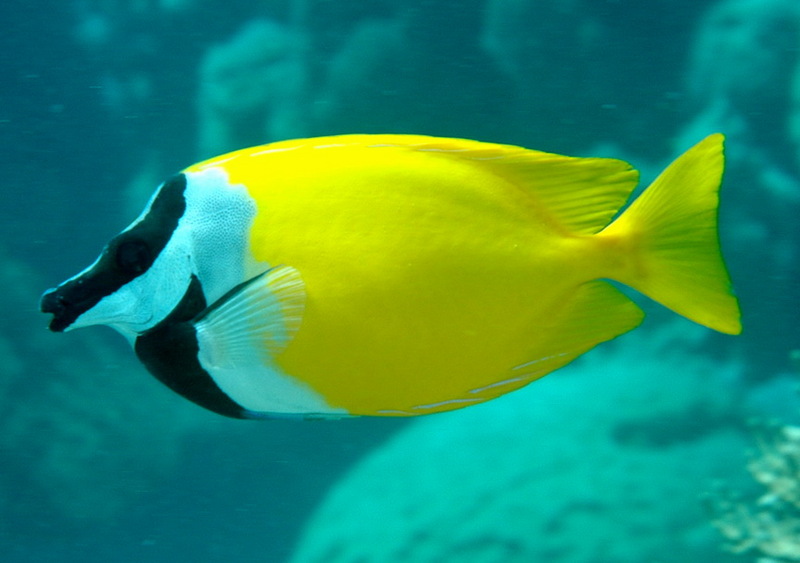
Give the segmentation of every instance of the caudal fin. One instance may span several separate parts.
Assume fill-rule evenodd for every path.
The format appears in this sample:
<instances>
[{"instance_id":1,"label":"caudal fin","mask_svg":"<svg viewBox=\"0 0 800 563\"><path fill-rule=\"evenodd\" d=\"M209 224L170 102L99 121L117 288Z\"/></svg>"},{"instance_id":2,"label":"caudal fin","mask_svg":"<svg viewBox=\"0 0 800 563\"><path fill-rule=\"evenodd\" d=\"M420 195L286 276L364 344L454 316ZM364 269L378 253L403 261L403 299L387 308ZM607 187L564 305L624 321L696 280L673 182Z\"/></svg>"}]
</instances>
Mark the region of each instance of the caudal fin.
<instances>
[{"instance_id":1,"label":"caudal fin","mask_svg":"<svg viewBox=\"0 0 800 563\"><path fill-rule=\"evenodd\" d=\"M624 246L632 252L632 266L618 279L685 317L720 332L737 335L742 331L738 301L732 293L730 279L721 255L717 225L719 188L724 167L723 134L712 134L678 157L614 222L601 232L600 236L616 237L627 242Z\"/></svg>"}]
</instances>

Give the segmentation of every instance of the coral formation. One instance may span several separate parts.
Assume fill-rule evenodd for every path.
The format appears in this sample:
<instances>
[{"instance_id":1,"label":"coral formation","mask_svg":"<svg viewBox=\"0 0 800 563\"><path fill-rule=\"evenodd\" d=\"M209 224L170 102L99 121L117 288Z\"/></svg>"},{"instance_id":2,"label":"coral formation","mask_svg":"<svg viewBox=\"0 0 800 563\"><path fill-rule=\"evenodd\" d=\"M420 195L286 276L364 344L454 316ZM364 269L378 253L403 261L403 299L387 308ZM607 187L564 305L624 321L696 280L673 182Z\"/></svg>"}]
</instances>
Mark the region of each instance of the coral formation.
<instances>
[{"instance_id":1,"label":"coral formation","mask_svg":"<svg viewBox=\"0 0 800 563\"><path fill-rule=\"evenodd\" d=\"M355 129L363 132L404 132L491 139L508 132L515 122L510 117L515 96L513 85L494 58L480 46L480 31L483 26L484 0L440 0L396 4L389 17L369 17L350 25L352 29L331 57L318 53L319 59L329 61L322 70L314 94L311 98L314 133L332 133Z\"/></svg>"},{"instance_id":2,"label":"coral formation","mask_svg":"<svg viewBox=\"0 0 800 563\"><path fill-rule=\"evenodd\" d=\"M492 0L487 2L485 23L480 43L510 79L513 94L504 96L504 103L513 103L513 113L525 123L525 137L533 144L558 142L560 136L568 135L578 122L585 131L588 123L594 127L598 115L597 108L612 98L610 81L603 78L607 73L606 62L600 54L609 43L609 33L592 13L590 6L584 0L569 0L557 2L544 2L533 0ZM582 83L581 89L573 89L570 84ZM561 64L568 59L570 64Z\"/></svg>"},{"instance_id":3,"label":"coral formation","mask_svg":"<svg viewBox=\"0 0 800 563\"><path fill-rule=\"evenodd\" d=\"M740 433L728 423L703 424L695 420L698 411L723 413L729 410L732 393L719 391L737 386L739 367L712 362L699 352L704 334L680 323L655 335L633 335L593 352L585 359L518 392L480 406L417 421L368 457L332 490L309 523L292 559L293 563L377 561L390 562L588 562L709 561L719 553L713 530L707 525L698 496L713 477L731 474L731 453L744 444ZM662 440L664 420L686 430L669 440Z\"/></svg>"},{"instance_id":4,"label":"coral formation","mask_svg":"<svg viewBox=\"0 0 800 563\"><path fill-rule=\"evenodd\" d=\"M725 131L734 144L740 144L741 156L753 157L754 151L759 165L770 165L785 168L791 165L791 155L783 152L782 145L788 146L790 131L788 123L793 95L792 76L799 61L797 47L800 43L800 4L792 0L724 0L713 5L700 22L694 38L686 75L686 88L697 116L685 129L691 137L711 131Z\"/></svg>"},{"instance_id":5,"label":"coral formation","mask_svg":"<svg viewBox=\"0 0 800 563\"><path fill-rule=\"evenodd\" d=\"M800 4L793 0L722 0L713 4L698 22L691 48L685 76L690 118L681 127L673 145L676 152L688 143L713 131L725 131L728 164L724 186L728 219L723 221L723 236L736 251L729 263L737 283L737 292L743 302L760 300L762 308L761 313L745 320L750 336L744 346L755 346L746 352L760 370L759 378L785 369L785 351L800 328L800 317L781 303L763 300L764 294L791 294L795 289L779 281L796 267L800 256L797 214L800 210L800 185L795 157L800 144L791 137L799 138L791 123L799 80L792 82L800 61ZM760 256L757 276L746 264L754 256Z\"/></svg>"},{"instance_id":6,"label":"coral formation","mask_svg":"<svg viewBox=\"0 0 800 563\"><path fill-rule=\"evenodd\" d=\"M301 136L306 129L304 113L306 71L300 54L303 49L303 37L287 26L273 21L262 19L248 22L227 42L213 46L206 53L200 69L199 81L200 87L197 100L199 116L199 151L202 157L208 157L241 147L262 144L272 140Z\"/></svg>"},{"instance_id":7,"label":"coral formation","mask_svg":"<svg viewBox=\"0 0 800 563\"><path fill-rule=\"evenodd\" d=\"M688 73L688 85L693 96L699 99L710 100L724 99L744 114L750 113L749 118L765 118L764 109L773 109L768 106L780 100L785 102L789 93L790 71L797 59L796 46L800 29L800 6L792 0L725 0L714 4L702 20L696 36Z\"/></svg>"},{"instance_id":8,"label":"coral formation","mask_svg":"<svg viewBox=\"0 0 800 563\"><path fill-rule=\"evenodd\" d=\"M712 522L728 541L728 549L735 553L758 553L758 563L787 563L791 561L800 561L800 427L788 425L763 429L758 441L758 455L754 455L747 464L750 474L764 489L763 494L753 503L746 503L730 494L710 496L709 501L714 514Z\"/></svg>"}]
</instances>

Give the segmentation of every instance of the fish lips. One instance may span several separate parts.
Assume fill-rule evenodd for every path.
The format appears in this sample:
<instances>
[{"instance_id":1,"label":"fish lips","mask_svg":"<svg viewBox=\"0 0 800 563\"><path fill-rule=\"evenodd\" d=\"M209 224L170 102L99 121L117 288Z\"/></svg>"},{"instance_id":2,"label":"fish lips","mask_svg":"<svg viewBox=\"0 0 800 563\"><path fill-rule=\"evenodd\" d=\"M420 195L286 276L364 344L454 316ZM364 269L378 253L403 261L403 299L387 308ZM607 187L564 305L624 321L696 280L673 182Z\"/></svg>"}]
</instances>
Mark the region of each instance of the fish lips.
<instances>
[{"instance_id":1,"label":"fish lips","mask_svg":"<svg viewBox=\"0 0 800 563\"><path fill-rule=\"evenodd\" d=\"M54 332L63 332L71 323L69 311L72 307L58 288L50 288L42 296L39 304L41 312L54 315L49 325L49 329Z\"/></svg>"},{"instance_id":2,"label":"fish lips","mask_svg":"<svg viewBox=\"0 0 800 563\"><path fill-rule=\"evenodd\" d=\"M40 308L41 312L54 315L49 324L49 329L54 332L62 332L69 328L75 321L78 317L95 304L84 300L75 300L75 292L70 283L68 283L47 290L42 296L40 300Z\"/></svg>"}]
</instances>

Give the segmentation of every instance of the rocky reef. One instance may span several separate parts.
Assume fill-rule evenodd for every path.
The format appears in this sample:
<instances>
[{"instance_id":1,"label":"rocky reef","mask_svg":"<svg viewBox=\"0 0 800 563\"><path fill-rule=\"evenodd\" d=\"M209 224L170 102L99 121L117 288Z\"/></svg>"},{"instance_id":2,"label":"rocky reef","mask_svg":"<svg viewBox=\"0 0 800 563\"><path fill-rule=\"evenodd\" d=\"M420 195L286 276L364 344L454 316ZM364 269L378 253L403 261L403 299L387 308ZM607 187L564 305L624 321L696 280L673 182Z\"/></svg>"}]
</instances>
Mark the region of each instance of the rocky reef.
<instances>
[{"instance_id":1,"label":"rocky reef","mask_svg":"<svg viewBox=\"0 0 800 563\"><path fill-rule=\"evenodd\" d=\"M762 494L752 502L744 501L739 494L728 492L709 496L709 504L713 513L713 524L728 541L728 549L734 553L745 553L758 554L757 563L787 563L800 560L800 427L790 425L774 426L763 428L758 432L758 450L747 463L748 470L753 478L762 488Z\"/></svg>"}]
</instances>

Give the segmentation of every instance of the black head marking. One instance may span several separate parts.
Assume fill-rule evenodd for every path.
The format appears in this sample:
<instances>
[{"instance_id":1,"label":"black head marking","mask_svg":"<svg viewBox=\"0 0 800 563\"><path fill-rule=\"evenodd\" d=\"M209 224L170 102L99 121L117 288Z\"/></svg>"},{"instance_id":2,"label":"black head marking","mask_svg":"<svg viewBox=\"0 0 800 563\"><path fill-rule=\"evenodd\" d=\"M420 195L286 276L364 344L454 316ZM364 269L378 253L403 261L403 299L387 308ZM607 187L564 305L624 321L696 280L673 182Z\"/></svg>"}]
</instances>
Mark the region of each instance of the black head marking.
<instances>
[{"instance_id":1,"label":"black head marking","mask_svg":"<svg viewBox=\"0 0 800 563\"><path fill-rule=\"evenodd\" d=\"M115 265L120 273L129 275L135 277L145 272L153 262L154 258L151 246L148 241L138 238L129 238L117 244L114 254Z\"/></svg>"},{"instance_id":2,"label":"black head marking","mask_svg":"<svg viewBox=\"0 0 800 563\"><path fill-rule=\"evenodd\" d=\"M42 312L54 314L49 329L59 332L65 330L81 315L93 307L103 298L110 295L148 270L170 239L186 209L185 192L187 183L186 176L182 173L174 176L163 184L154 198L146 215L132 227L113 238L106 246L97 262L84 273L45 293L41 298L40 307Z\"/></svg>"}]
</instances>

